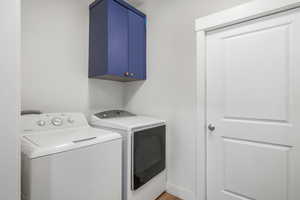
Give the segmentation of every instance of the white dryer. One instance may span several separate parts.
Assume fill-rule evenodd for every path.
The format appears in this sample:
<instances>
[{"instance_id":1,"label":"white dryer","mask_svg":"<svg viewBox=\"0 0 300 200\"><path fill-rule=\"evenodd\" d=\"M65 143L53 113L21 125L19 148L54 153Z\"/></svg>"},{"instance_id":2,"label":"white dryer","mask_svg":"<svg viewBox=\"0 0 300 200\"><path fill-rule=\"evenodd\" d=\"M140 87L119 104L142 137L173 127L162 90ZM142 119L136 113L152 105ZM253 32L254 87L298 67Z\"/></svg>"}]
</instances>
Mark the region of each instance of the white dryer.
<instances>
[{"instance_id":1,"label":"white dryer","mask_svg":"<svg viewBox=\"0 0 300 200\"><path fill-rule=\"evenodd\" d=\"M95 127L120 133L123 137L123 200L154 200L166 190L166 125L165 121L149 117L141 116L137 116L122 110L113 110L111 111L104 111L91 116L90 120L90 124Z\"/></svg>"},{"instance_id":2,"label":"white dryer","mask_svg":"<svg viewBox=\"0 0 300 200\"><path fill-rule=\"evenodd\" d=\"M22 116L22 128L23 130L21 138L22 150L22 200L121 200L121 164L121 149L122 140L119 134L109 131L92 128L88 125L86 118L83 114L75 113L50 113L52 114L30 115Z\"/></svg>"}]
</instances>

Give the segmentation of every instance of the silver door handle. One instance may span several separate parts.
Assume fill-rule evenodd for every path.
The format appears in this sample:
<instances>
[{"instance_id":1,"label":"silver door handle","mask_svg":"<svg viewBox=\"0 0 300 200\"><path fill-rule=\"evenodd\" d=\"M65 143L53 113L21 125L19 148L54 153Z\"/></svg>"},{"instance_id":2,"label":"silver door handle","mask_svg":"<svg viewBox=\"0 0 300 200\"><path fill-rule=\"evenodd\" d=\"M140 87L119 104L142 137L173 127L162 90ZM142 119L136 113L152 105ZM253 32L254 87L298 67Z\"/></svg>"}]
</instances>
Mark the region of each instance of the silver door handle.
<instances>
[{"instance_id":1,"label":"silver door handle","mask_svg":"<svg viewBox=\"0 0 300 200\"><path fill-rule=\"evenodd\" d=\"M214 131L215 129L215 125L214 127L211 123L210 125L209 123L208 128L210 131Z\"/></svg>"}]
</instances>

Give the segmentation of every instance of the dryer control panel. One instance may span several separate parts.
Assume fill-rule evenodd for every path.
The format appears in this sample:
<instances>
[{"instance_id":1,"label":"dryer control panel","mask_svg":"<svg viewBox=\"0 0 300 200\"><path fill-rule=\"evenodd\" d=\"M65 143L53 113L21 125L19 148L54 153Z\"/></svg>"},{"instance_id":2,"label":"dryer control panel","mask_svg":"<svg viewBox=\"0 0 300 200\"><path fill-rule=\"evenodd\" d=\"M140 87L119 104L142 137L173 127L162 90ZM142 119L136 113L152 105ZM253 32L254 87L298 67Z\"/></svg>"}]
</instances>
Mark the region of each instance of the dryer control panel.
<instances>
[{"instance_id":1,"label":"dryer control panel","mask_svg":"<svg viewBox=\"0 0 300 200\"><path fill-rule=\"evenodd\" d=\"M121 110L107 110L109 111L99 112L101 113L97 113L94 115L101 119L113 118L126 117L132 116L136 116L136 115L127 111Z\"/></svg>"},{"instance_id":2,"label":"dryer control panel","mask_svg":"<svg viewBox=\"0 0 300 200\"><path fill-rule=\"evenodd\" d=\"M39 114L25 115L21 116L22 128L23 132L44 131L56 129L74 128L83 127L87 127L89 126L85 116L81 113L46 113L44 114Z\"/></svg>"}]
</instances>

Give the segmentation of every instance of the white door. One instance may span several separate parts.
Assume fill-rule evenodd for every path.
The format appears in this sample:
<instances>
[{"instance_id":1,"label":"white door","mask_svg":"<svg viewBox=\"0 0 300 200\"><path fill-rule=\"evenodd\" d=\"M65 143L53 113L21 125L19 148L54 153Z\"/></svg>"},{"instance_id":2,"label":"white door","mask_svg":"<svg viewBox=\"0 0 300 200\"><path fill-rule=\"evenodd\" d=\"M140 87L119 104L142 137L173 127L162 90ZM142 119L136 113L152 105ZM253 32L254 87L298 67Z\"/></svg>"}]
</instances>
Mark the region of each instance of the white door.
<instances>
[{"instance_id":1,"label":"white door","mask_svg":"<svg viewBox=\"0 0 300 200\"><path fill-rule=\"evenodd\" d=\"M252 21L208 33L207 38L207 124L211 124L211 130L207 129L207 192L208 200L300 200L300 68L300 16L298 11L291 11L287 13L283 13Z\"/></svg>"}]
</instances>

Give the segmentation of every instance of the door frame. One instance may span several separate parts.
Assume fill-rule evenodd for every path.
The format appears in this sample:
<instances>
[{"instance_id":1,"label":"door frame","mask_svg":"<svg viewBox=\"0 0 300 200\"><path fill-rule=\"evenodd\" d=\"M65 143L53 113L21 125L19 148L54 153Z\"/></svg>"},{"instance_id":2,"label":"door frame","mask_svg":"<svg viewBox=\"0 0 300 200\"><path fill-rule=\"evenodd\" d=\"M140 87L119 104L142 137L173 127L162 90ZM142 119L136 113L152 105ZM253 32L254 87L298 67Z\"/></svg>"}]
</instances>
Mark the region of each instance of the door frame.
<instances>
[{"instance_id":1,"label":"door frame","mask_svg":"<svg viewBox=\"0 0 300 200\"><path fill-rule=\"evenodd\" d=\"M207 124L206 117L207 113L206 102L206 92L207 88L206 83L206 38L207 32L218 29L267 16L281 12L283 12L300 7L300 0L255 0L248 3L204 17L195 20L195 28L197 40L197 92L196 90L197 98L197 121L196 148L196 200L207 200L206 181L207 181L206 166L206 155L207 135L206 130Z\"/></svg>"}]
</instances>

